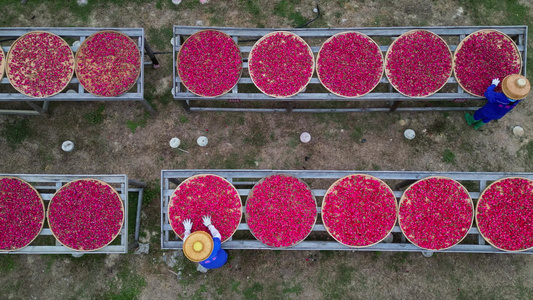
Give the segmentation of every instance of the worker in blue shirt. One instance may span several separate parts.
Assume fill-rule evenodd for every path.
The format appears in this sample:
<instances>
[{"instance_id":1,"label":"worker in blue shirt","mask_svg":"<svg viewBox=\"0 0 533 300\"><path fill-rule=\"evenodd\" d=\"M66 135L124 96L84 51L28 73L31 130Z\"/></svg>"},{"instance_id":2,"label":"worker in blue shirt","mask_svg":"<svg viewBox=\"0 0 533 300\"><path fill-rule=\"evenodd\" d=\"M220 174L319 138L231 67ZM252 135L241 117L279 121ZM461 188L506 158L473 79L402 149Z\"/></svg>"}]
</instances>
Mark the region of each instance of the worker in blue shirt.
<instances>
[{"instance_id":1,"label":"worker in blue shirt","mask_svg":"<svg viewBox=\"0 0 533 300\"><path fill-rule=\"evenodd\" d=\"M474 129L478 129L485 124L493 120L497 120L501 118L515 107L523 99L527 96L530 90L530 83L525 77L517 74L513 74L504 78L502 84L503 93L493 91L501 81L497 78L492 80L492 84L487 89L484 94L487 102L484 106L476 111L473 116L467 112L464 117L469 125L473 125Z\"/></svg>"},{"instance_id":2,"label":"worker in blue shirt","mask_svg":"<svg viewBox=\"0 0 533 300\"><path fill-rule=\"evenodd\" d=\"M219 232L211 222L211 216L202 216L203 224L210 230L211 235L208 234L202 231L198 231L191 234L192 222L189 218L183 221L184 229L185 227L183 250L186 256L193 261L197 262L207 269L213 269L221 267L227 262L228 256L226 252L221 247L221 236Z\"/></svg>"}]
</instances>

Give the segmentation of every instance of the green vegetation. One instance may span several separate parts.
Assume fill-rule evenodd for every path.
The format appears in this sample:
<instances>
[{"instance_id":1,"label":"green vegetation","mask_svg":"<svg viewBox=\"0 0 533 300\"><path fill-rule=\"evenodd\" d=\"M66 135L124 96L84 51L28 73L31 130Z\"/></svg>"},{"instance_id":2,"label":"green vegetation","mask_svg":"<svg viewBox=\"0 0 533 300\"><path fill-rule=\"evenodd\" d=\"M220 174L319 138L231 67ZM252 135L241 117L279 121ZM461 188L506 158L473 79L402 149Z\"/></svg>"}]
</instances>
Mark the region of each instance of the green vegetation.
<instances>
[{"instance_id":1,"label":"green vegetation","mask_svg":"<svg viewBox=\"0 0 533 300\"><path fill-rule=\"evenodd\" d=\"M199 278L201 273L197 271L197 264L187 259L183 259L185 260L182 260L180 265L182 268L181 273L182 271L182 278L178 281L185 286L196 283L198 278Z\"/></svg>"},{"instance_id":2,"label":"green vegetation","mask_svg":"<svg viewBox=\"0 0 533 300\"><path fill-rule=\"evenodd\" d=\"M15 121L6 124L1 132L1 136L5 138L9 145L14 149L18 144L22 143L25 139L29 137L32 133L30 128L28 119L16 119Z\"/></svg>"},{"instance_id":3,"label":"green vegetation","mask_svg":"<svg viewBox=\"0 0 533 300\"><path fill-rule=\"evenodd\" d=\"M351 133L350 134L350 138L351 136L352 140L358 142L362 138L363 134L363 129L360 127L355 127Z\"/></svg>"},{"instance_id":4,"label":"green vegetation","mask_svg":"<svg viewBox=\"0 0 533 300\"><path fill-rule=\"evenodd\" d=\"M233 280L231 284L231 290L234 292L238 292L239 287L241 284L241 282L236 280Z\"/></svg>"},{"instance_id":5,"label":"green vegetation","mask_svg":"<svg viewBox=\"0 0 533 300\"><path fill-rule=\"evenodd\" d=\"M283 17L288 18L291 22L294 27L296 27L304 24L308 21L300 12L296 11L294 5L300 3L300 1L294 0L280 0L274 8L274 14Z\"/></svg>"},{"instance_id":6,"label":"green vegetation","mask_svg":"<svg viewBox=\"0 0 533 300\"><path fill-rule=\"evenodd\" d=\"M145 287L146 283L145 279L141 276L131 271L124 267L117 275L117 279L111 282L110 287L110 292L104 295L103 299L117 300L126 300L135 299L142 291L143 287Z\"/></svg>"},{"instance_id":7,"label":"green vegetation","mask_svg":"<svg viewBox=\"0 0 533 300\"><path fill-rule=\"evenodd\" d=\"M170 25L159 28L148 28L146 34L147 39L149 39L150 45L154 51L172 51L172 46L169 39L173 36L173 27Z\"/></svg>"},{"instance_id":8,"label":"green vegetation","mask_svg":"<svg viewBox=\"0 0 533 300\"><path fill-rule=\"evenodd\" d=\"M185 124L189 122L189 120L186 116L182 115L179 116L179 121L181 124Z\"/></svg>"},{"instance_id":9,"label":"green vegetation","mask_svg":"<svg viewBox=\"0 0 533 300\"><path fill-rule=\"evenodd\" d=\"M0 258L0 274L3 273L8 273L14 269L16 265L16 263L12 256L10 255L1 255Z\"/></svg>"},{"instance_id":10,"label":"green vegetation","mask_svg":"<svg viewBox=\"0 0 533 300\"><path fill-rule=\"evenodd\" d=\"M526 154L526 161L531 165L533 165L533 140L531 141L530 141L524 146Z\"/></svg>"},{"instance_id":11,"label":"green vegetation","mask_svg":"<svg viewBox=\"0 0 533 300\"><path fill-rule=\"evenodd\" d=\"M148 118L149 118L149 113L147 112L145 112L142 118L138 120L129 120L126 122L126 126L130 129L132 133L135 133L138 127L144 128L146 126Z\"/></svg>"},{"instance_id":12,"label":"green vegetation","mask_svg":"<svg viewBox=\"0 0 533 300\"><path fill-rule=\"evenodd\" d=\"M104 119L103 111L104 112L105 111L105 107L102 103L101 105L99 105L96 111L89 112L85 114L84 115L84 119L92 125L97 125L102 123Z\"/></svg>"},{"instance_id":13,"label":"green vegetation","mask_svg":"<svg viewBox=\"0 0 533 300\"><path fill-rule=\"evenodd\" d=\"M241 5L243 5L247 12L249 12L252 16L256 17L260 15L261 14L261 10L259 5L258 5L256 0L240 0Z\"/></svg>"},{"instance_id":14,"label":"green vegetation","mask_svg":"<svg viewBox=\"0 0 533 300\"><path fill-rule=\"evenodd\" d=\"M283 291L284 294L293 294L298 295L303 292L303 287L299 283L291 287L284 288Z\"/></svg>"},{"instance_id":15,"label":"green vegetation","mask_svg":"<svg viewBox=\"0 0 533 300\"><path fill-rule=\"evenodd\" d=\"M449 149L445 149L443 152L442 157L443 162L450 164L454 164L455 162L456 155Z\"/></svg>"},{"instance_id":16,"label":"green vegetation","mask_svg":"<svg viewBox=\"0 0 533 300\"><path fill-rule=\"evenodd\" d=\"M194 299L202 300L206 298L204 294L207 292L207 288L205 284L203 284L194 292L193 296L193 300Z\"/></svg>"},{"instance_id":17,"label":"green vegetation","mask_svg":"<svg viewBox=\"0 0 533 300\"><path fill-rule=\"evenodd\" d=\"M243 290L243 295L245 299L258 299L258 293L260 294L263 290L263 285L257 282L255 282L250 286L248 287Z\"/></svg>"},{"instance_id":18,"label":"green vegetation","mask_svg":"<svg viewBox=\"0 0 533 300\"><path fill-rule=\"evenodd\" d=\"M249 127L250 133L244 138L244 142L255 147L261 147L266 145L267 143L267 139L264 133L264 128L261 124L260 122L255 122Z\"/></svg>"},{"instance_id":19,"label":"green vegetation","mask_svg":"<svg viewBox=\"0 0 533 300\"><path fill-rule=\"evenodd\" d=\"M409 252L396 252L390 256L390 262L391 263L387 264L390 268L396 272L398 272L403 264L405 264L409 255Z\"/></svg>"},{"instance_id":20,"label":"green vegetation","mask_svg":"<svg viewBox=\"0 0 533 300\"><path fill-rule=\"evenodd\" d=\"M343 295L350 291L350 284L352 280L354 271L355 272L355 268L347 266L341 263L336 266L336 272L332 273L322 274L321 272L319 281L321 284L320 289L323 294L323 298L328 299L343 299Z\"/></svg>"}]
</instances>

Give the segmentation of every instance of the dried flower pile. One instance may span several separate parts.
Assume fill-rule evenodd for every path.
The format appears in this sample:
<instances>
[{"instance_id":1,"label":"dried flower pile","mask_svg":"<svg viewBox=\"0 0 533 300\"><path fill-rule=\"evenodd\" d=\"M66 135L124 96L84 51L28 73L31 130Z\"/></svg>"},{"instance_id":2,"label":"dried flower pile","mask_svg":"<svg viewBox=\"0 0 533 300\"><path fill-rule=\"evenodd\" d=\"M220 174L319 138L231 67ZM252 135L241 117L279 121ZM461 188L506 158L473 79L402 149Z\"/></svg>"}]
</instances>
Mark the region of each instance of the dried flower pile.
<instances>
[{"instance_id":1,"label":"dried flower pile","mask_svg":"<svg viewBox=\"0 0 533 300\"><path fill-rule=\"evenodd\" d=\"M0 81L3 78L5 65L5 55L3 50L1 46L0 47Z\"/></svg>"},{"instance_id":2,"label":"dried flower pile","mask_svg":"<svg viewBox=\"0 0 533 300\"><path fill-rule=\"evenodd\" d=\"M37 237L41 230L45 219L45 210L43 201L37 191L25 181L16 178L0 177L0 251L13 251L23 248L28 245Z\"/></svg>"},{"instance_id":3,"label":"dried flower pile","mask_svg":"<svg viewBox=\"0 0 533 300\"><path fill-rule=\"evenodd\" d=\"M523 178L506 178L493 183L482 193L476 209L476 220L478 228L483 237L492 245L502 250L509 251L521 251L529 249L533 247L533 181Z\"/></svg>"},{"instance_id":4,"label":"dried flower pile","mask_svg":"<svg viewBox=\"0 0 533 300\"><path fill-rule=\"evenodd\" d=\"M261 92L273 97L289 97L295 95L304 89L311 79L314 69L314 58L311 50L307 43L297 35L287 32L273 32L262 37L253 47L250 53L248 66L251 79Z\"/></svg>"},{"instance_id":5,"label":"dried flower pile","mask_svg":"<svg viewBox=\"0 0 533 300\"><path fill-rule=\"evenodd\" d=\"M210 231L203 225L202 216L207 215L211 216L212 223L220 233L222 242L230 238L236 230L240 222L242 214L242 206L240 197L234 186L222 177L215 175L197 175L182 182L175 190L170 200L168 212L170 224L176 234L183 239L184 227L181 223L186 219L191 219L193 223L192 232L199 231Z\"/></svg>"},{"instance_id":6,"label":"dried flower pile","mask_svg":"<svg viewBox=\"0 0 533 300\"><path fill-rule=\"evenodd\" d=\"M204 30L191 35L182 45L177 57L177 68L180 79L187 89L193 93L205 97L214 97L219 96L228 92L237 84L242 72L242 59L239 48L233 39L225 33L214 30Z\"/></svg>"},{"instance_id":7,"label":"dried flower pile","mask_svg":"<svg viewBox=\"0 0 533 300\"><path fill-rule=\"evenodd\" d=\"M68 44L61 37L48 32L36 31L25 34L17 39L13 44L10 49L7 56L7 65L6 73L12 85L16 90L25 95L39 98L52 96L62 91L71 80L74 70L74 56Z\"/></svg>"},{"instance_id":8,"label":"dried flower pile","mask_svg":"<svg viewBox=\"0 0 533 300\"><path fill-rule=\"evenodd\" d=\"M455 52L454 63L455 63L454 70L456 79L465 91L477 96L483 97L485 91L491 84L492 79L497 78L503 80L507 75L520 73L521 67L521 58L516 45L506 34L493 30L482 30L473 33L466 37L458 46ZM501 84L495 90L501 93Z\"/></svg>"},{"instance_id":9,"label":"dried flower pile","mask_svg":"<svg viewBox=\"0 0 533 300\"><path fill-rule=\"evenodd\" d=\"M273 247L288 247L296 244L306 238L311 231L316 221L317 212L316 205L316 201L311 191L308 186L297 178L287 175L273 175L265 178L256 184L250 193L246 203L246 216L248 225L252 233L258 240L267 245Z\"/></svg>"},{"instance_id":10,"label":"dried flower pile","mask_svg":"<svg viewBox=\"0 0 533 300\"><path fill-rule=\"evenodd\" d=\"M384 239L392 230L396 221L397 206L395 197L392 191L385 183L378 179L367 175L350 175L339 180L330 187L324 198L322 206L322 216L324 224L327 230L337 241L348 246L361 247L369 246L377 243Z\"/></svg>"},{"instance_id":11,"label":"dried flower pile","mask_svg":"<svg viewBox=\"0 0 533 300\"><path fill-rule=\"evenodd\" d=\"M419 181L410 186L405 192L400 201L399 214L399 223L402 230L409 241L422 248L432 250L442 250L453 246L461 241L467 234L472 224L473 218L473 205L467 190L459 183L449 178L437 177L430 177Z\"/></svg>"},{"instance_id":12,"label":"dried flower pile","mask_svg":"<svg viewBox=\"0 0 533 300\"><path fill-rule=\"evenodd\" d=\"M445 41L437 35L431 32L423 30L414 30L403 34L394 41L389 48L386 57L386 74L388 79L398 92L410 97L426 97L436 92L444 86L451 75L452 69L452 58L451 53Z\"/></svg>"},{"instance_id":13,"label":"dried flower pile","mask_svg":"<svg viewBox=\"0 0 533 300\"><path fill-rule=\"evenodd\" d=\"M355 32L345 32L333 36L326 41L318 53L317 62L317 73L320 80L325 87L331 92L340 96L347 97L356 97L364 95L373 90L379 82L383 74L383 56L379 47L374 41L367 36L363 34Z\"/></svg>"},{"instance_id":14,"label":"dried flower pile","mask_svg":"<svg viewBox=\"0 0 533 300\"><path fill-rule=\"evenodd\" d=\"M82 251L90 251L99 249L111 243L120 232L124 219L124 213L123 204L117 192L110 186L106 183L98 180L90 179L74 180L59 189L50 201L48 208L48 220L50 228L54 236L65 246L72 249Z\"/></svg>"},{"instance_id":15,"label":"dried flower pile","mask_svg":"<svg viewBox=\"0 0 533 300\"><path fill-rule=\"evenodd\" d=\"M139 50L135 42L126 35L119 32L111 31L101 31L87 38L80 46L76 54L76 75L85 90L97 96L110 97L116 97L130 90L137 81L141 68L141 59Z\"/></svg>"}]
</instances>

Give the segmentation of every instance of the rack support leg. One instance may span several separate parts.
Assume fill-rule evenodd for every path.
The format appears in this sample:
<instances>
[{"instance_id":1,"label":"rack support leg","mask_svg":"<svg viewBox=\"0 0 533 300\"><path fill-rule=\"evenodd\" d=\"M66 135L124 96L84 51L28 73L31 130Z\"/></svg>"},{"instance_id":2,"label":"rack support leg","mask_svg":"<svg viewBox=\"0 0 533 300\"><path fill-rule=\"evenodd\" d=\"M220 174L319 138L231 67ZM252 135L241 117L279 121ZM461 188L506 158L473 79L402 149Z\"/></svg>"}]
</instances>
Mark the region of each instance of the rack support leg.
<instances>
[{"instance_id":1,"label":"rack support leg","mask_svg":"<svg viewBox=\"0 0 533 300\"><path fill-rule=\"evenodd\" d=\"M159 63L156 57L154 52L150 46L145 37L144 42L144 46L146 54L149 56L152 62L154 68L157 69L160 67Z\"/></svg>"},{"instance_id":2,"label":"rack support leg","mask_svg":"<svg viewBox=\"0 0 533 300\"><path fill-rule=\"evenodd\" d=\"M180 102L186 112L189 113L191 112L190 107L188 103L188 100L180 100Z\"/></svg>"},{"instance_id":3,"label":"rack support leg","mask_svg":"<svg viewBox=\"0 0 533 300\"><path fill-rule=\"evenodd\" d=\"M145 107L150 113L151 115L155 115L156 113L156 111L154 109L147 100L143 98L141 101L142 103Z\"/></svg>"},{"instance_id":4,"label":"rack support leg","mask_svg":"<svg viewBox=\"0 0 533 300\"><path fill-rule=\"evenodd\" d=\"M391 107L390 108L389 112L395 112L400 105L403 101L394 101Z\"/></svg>"},{"instance_id":5,"label":"rack support leg","mask_svg":"<svg viewBox=\"0 0 533 300\"><path fill-rule=\"evenodd\" d=\"M46 110L43 108L42 108L38 105L30 101L25 101L30 107L39 113L39 114L44 115L46 114Z\"/></svg>"}]
</instances>

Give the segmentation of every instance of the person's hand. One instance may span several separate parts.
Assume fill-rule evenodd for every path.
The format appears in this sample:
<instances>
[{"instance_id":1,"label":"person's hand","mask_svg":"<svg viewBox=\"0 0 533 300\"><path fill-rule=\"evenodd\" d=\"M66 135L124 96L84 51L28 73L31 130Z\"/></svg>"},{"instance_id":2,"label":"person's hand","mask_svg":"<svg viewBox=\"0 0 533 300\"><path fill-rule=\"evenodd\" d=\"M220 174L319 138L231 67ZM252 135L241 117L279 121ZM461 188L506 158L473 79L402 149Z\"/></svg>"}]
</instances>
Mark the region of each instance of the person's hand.
<instances>
[{"instance_id":1,"label":"person's hand","mask_svg":"<svg viewBox=\"0 0 533 300\"><path fill-rule=\"evenodd\" d=\"M500 82L501 81L497 78L496 78L492 80L492 84L497 86Z\"/></svg>"},{"instance_id":2,"label":"person's hand","mask_svg":"<svg viewBox=\"0 0 533 300\"><path fill-rule=\"evenodd\" d=\"M203 221L203 224L207 227L209 227L211 224L211 216L206 215L202 217Z\"/></svg>"},{"instance_id":3,"label":"person's hand","mask_svg":"<svg viewBox=\"0 0 533 300\"><path fill-rule=\"evenodd\" d=\"M192 224L192 222L191 219L186 219L181 223L184 225L185 231L191 231L193 222Z\"/></svg>"}]
</instances>

